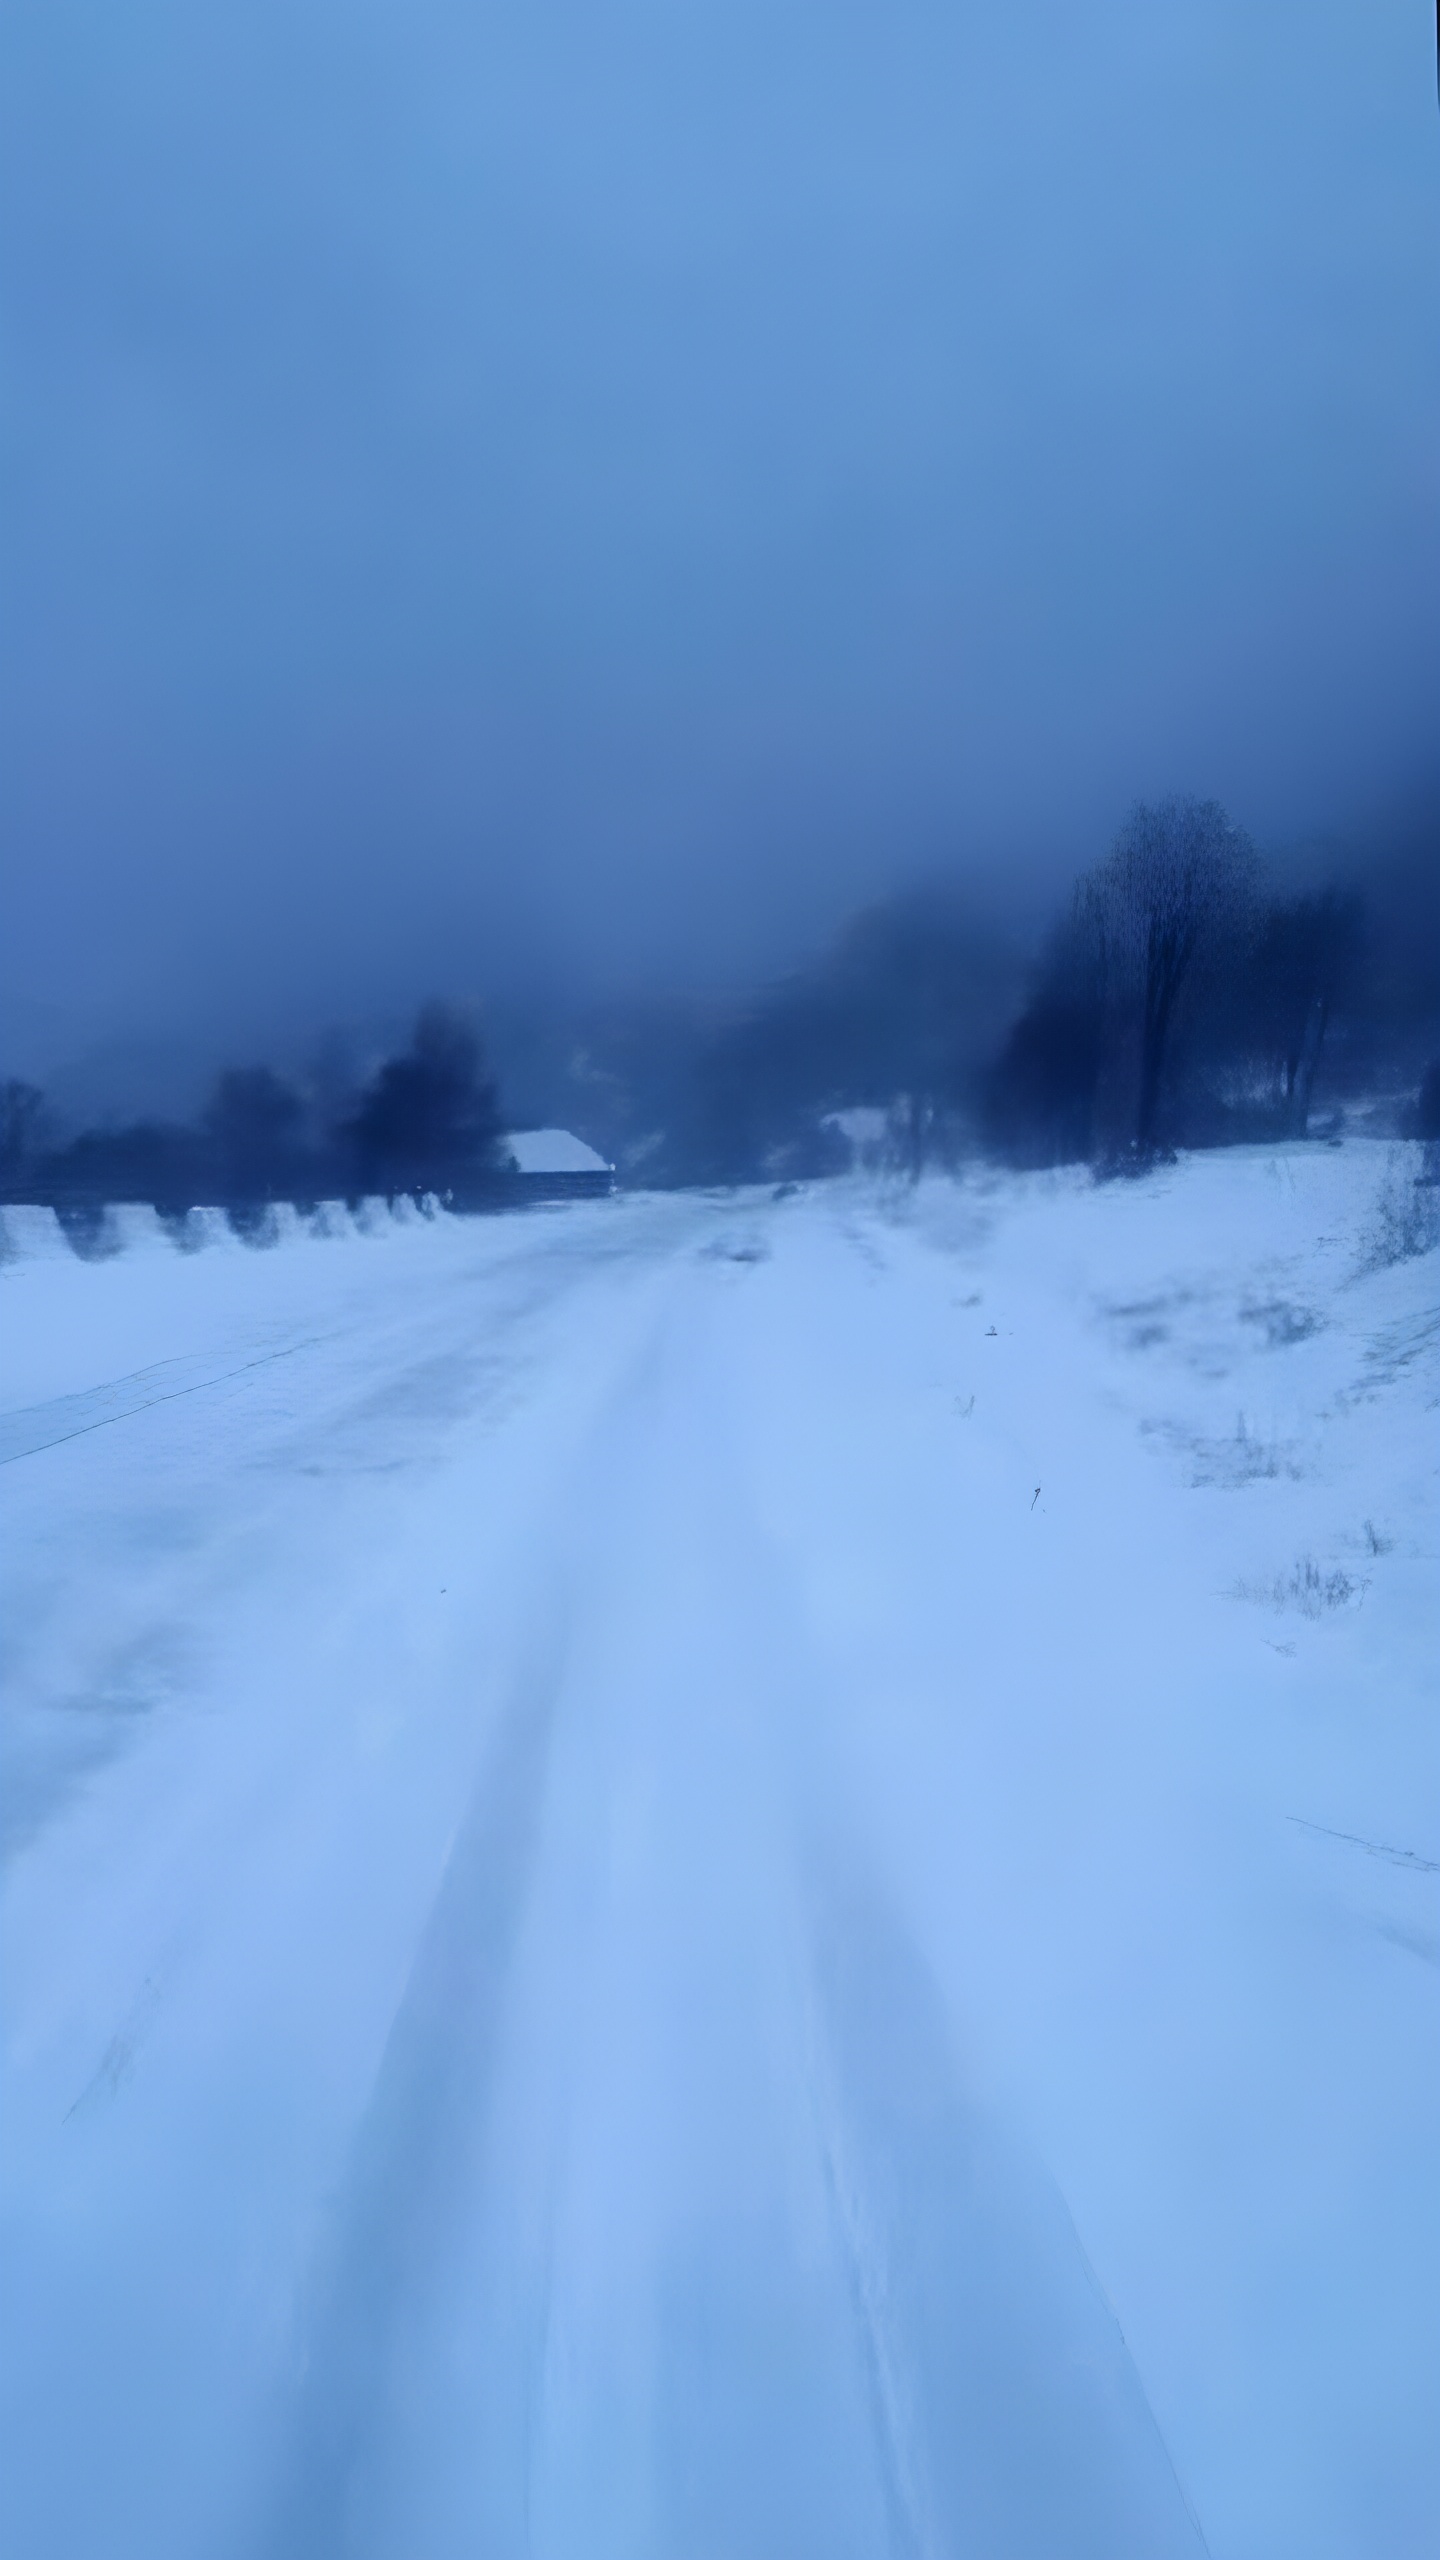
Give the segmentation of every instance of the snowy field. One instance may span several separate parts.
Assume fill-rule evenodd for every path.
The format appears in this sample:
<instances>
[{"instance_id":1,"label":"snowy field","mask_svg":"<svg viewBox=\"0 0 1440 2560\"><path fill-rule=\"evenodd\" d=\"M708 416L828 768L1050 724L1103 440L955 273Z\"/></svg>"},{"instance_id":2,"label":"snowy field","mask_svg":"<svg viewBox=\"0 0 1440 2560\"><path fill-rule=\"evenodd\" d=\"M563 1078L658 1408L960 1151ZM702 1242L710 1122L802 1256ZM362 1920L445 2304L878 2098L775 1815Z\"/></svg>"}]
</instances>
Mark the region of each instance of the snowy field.
<instances>
[{"instance_id":1,"label":"snowy field","mask_svg":"<svg viewBox=\"0 0 1440 2560\"><path fill-rule=\"evenodd\" d=\"M3 2548L17 2560L933 2560L1414 2559L1440 2551L1440 2042L1437 2025L1437 1254L1392 1258L1415 1153L1360 1144L1197 1158L1133 1186L1056 1176L734 1198L631 1198L471 1222L439 1220L179 1253L135 1212L123 1252L82 1264L32 1212L0 1281L4 1610Z\"/></svg>"}]
</instances>

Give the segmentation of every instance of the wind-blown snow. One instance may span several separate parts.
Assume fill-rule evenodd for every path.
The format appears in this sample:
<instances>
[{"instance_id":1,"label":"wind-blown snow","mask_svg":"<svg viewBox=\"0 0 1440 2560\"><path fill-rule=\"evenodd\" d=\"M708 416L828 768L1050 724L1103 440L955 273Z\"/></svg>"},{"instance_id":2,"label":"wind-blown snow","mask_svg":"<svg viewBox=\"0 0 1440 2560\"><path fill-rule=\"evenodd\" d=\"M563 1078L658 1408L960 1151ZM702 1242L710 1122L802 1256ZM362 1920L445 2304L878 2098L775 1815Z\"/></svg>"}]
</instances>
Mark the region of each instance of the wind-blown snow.
<instances>
[{"instance_id":1,"label":"wind-blown snow","mask_svg":"<svg viewBox=\"0 0 1440 2560\"><path fill-rule=\"evenodd\" d=\"M1193 1159L1138 1185L1055 1177L578 1204L543 1218L333 1221L264 1249L178 1251L148 1233L87 1264L20 1220L4 1280L4 2326L0 2525L25 2560L433 2560L481 2552L571 2560L877 2554L1401 2560L1440 2548L1436 1971L1436 1256L1399 1252L1413 1159L1361 1145Z\"/></svg>"}]
</instances>

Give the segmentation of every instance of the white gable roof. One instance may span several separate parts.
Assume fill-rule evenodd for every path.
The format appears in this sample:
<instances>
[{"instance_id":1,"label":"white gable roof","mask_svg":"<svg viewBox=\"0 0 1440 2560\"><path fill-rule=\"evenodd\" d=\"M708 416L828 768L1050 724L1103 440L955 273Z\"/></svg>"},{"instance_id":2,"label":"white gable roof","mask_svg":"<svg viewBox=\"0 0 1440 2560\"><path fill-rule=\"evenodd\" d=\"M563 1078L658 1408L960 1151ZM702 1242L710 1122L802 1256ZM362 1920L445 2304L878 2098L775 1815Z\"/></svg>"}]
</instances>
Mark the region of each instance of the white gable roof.
<instances>
[{"instance_id":1,"label":"white gable roof","mask_svg":"<svg viewBox=\"0 0 1440 2560\"><path fill-rule=\"evenodd\" d=\"M524 1174L606 1173L612 1170L598 1152L564 1129L537 1129L510 1133L503 1142L518 1171Z\"/></svg>"}]
</instances>

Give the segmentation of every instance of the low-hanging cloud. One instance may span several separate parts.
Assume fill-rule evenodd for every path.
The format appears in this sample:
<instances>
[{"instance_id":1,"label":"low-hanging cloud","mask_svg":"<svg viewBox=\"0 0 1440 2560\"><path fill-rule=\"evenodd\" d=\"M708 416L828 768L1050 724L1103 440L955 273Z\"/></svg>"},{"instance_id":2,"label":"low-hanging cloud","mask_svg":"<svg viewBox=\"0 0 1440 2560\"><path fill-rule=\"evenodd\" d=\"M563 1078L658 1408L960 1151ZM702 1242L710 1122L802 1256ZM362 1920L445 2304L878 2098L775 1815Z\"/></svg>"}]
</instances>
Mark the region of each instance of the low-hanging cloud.
<instances>
[{"instance_id":1,"label":"low-hanging cloud","mask_svg":"<svg viewBox=\"0 0 1440 2560\"><path fill-rule=\"evenodd\" d=\"M803 0L603 0L603 5L191 0L31 0L6 19L11 548L5 764L9 1000L37 1054L95 1032L407 1004L432 983L469 991L529 971L700 976L762 966L859 897L926 867L1050 881L1095 851L1136 793L1202 788L1271 838L1342 824L1433 771L1440 672L1440 155L1428 21L1400 0L1183 8L1149 0L825 7Z\"/></svg>"}]
</instances>

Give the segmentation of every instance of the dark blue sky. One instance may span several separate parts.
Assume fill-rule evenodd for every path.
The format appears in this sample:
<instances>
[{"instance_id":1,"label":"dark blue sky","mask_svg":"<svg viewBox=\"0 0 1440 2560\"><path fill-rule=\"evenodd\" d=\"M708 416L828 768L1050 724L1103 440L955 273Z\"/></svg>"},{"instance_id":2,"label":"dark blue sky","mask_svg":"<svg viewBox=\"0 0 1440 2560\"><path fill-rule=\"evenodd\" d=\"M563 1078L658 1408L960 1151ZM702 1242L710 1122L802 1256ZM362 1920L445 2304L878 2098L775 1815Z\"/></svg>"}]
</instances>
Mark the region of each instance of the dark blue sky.
<instances>
[{"instance_id":1,"label":"dark blue sky","mask_svg":"<svg viewBox=\"0 0 1440 2560\"><path fill-rule=\"evenodd\" d=\"M1215 791L1265 840L1359 828L1436 772L1440 697L1440 133L1429 0L839 0L124 0L7 0L2 48L6 351L5 978L9 1062L40 1068L90 1041L138 1033L254 1044L274 1026L510 983L541 962L605 977L716 977L771 965L877 885L944 864L1042 888L1097 851L1137 792Z\"/></svg>"}]
</instances>

